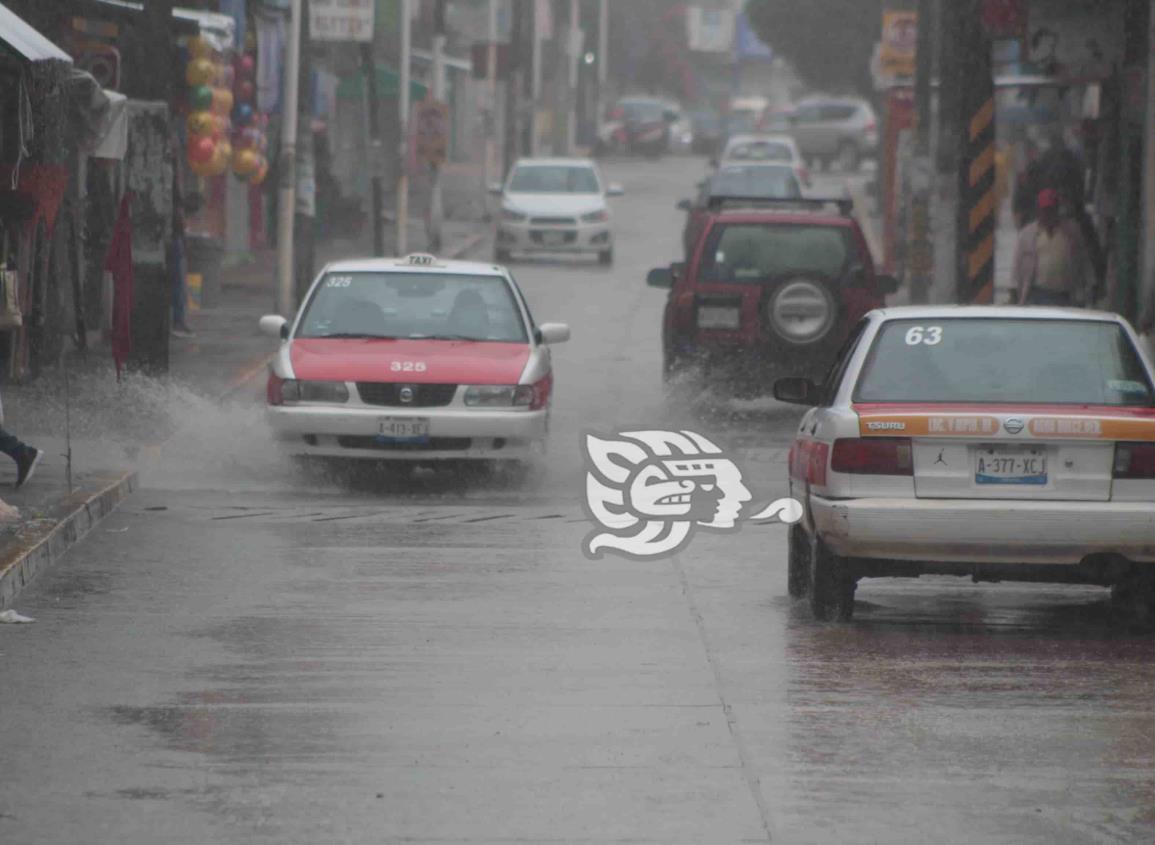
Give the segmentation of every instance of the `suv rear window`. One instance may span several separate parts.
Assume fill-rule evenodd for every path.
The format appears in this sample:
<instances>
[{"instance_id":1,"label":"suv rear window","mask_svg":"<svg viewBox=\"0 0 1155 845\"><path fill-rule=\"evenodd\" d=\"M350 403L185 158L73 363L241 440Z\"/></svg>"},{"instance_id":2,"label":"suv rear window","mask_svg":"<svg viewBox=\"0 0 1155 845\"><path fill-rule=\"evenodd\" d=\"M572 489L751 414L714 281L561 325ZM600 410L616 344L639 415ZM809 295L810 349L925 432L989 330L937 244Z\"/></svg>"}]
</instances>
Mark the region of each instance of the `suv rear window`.
<instances>
[{"instance_id":1,"label":"suv rear window","mask_svg":"<svg viewBox=\"0 0 1155 845\"><path fill-rule=\"evenodd\" d=\"M1129 336L1115 323L1067 320L953 319L890 320L877 336L854 391L856 402L941 402L1151 406L1155 398L1150 381Z\"/></svg>"},{"instance_id":2,"label":"suv rear window","mask_svg":"<svg viewBox=\"0 0 1155 845\"><path fill-rule=\"evenodd\" d=\"M832 278L843 275L852 249L846 227L799 224L729 223L715 226L711 232L711 241L705 253L702 278L706 281L719 282L753 283L771 281L789 274L803 273Z\"/></svg>"}]
</instances>

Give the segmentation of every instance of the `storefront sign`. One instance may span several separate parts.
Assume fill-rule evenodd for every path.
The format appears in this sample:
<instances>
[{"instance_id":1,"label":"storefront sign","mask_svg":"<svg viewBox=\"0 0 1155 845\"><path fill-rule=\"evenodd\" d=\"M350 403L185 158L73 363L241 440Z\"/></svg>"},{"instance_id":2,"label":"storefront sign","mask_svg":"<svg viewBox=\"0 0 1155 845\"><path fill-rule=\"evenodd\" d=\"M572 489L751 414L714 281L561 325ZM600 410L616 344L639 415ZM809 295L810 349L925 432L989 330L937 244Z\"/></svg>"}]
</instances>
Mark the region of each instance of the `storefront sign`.
<instances>
[{"instance_id":1,"label":"storefront sign","mask_svg":"<svg viewBox=\"0 0 1155 845\"><path fill-rule=\"evenodd\" d=\"M374 25L374 0L309 0L309 34L314 41L341 41L372 42Z\"/></svg>"},{"instance_id":2,"label":"storefront sign","mask_svg":"<svg viewBox=\"0 0 1155 845\"><path fill-rule=\"evenodd\" d=\"M881 69L884 74L897 77L914 77L918 22L917 11L883 11L883 21L880 54Z\"/></svg>"}]
</instances>

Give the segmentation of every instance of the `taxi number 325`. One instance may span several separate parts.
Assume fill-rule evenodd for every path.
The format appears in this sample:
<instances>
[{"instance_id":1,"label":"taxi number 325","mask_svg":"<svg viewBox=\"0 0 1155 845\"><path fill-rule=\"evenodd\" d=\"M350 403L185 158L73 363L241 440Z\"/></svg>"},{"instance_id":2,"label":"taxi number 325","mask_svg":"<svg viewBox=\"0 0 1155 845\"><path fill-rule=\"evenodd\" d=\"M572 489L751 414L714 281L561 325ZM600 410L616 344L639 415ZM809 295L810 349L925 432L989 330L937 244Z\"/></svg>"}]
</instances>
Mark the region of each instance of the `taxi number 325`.
<instances>
[{"instance_id":1,"label":"taxi number 325","mask_svg":"<svg viewBox=\"0 0 1155 845\"><path fill-rule=\"evenodd\" d=\"M942 342L942 338L943 330L941 326L930 326L928 327L916 326L909 329L905 336L905 343L909 346L925 345L934 346Z\"/></svg>"},{"instance_id":2,"label":"taxi number 325","mask_svg":"<svg viewBox=\"0 0 1155 845\"><path fill-rule=\"evenodd\" d=\"M392 361L389 369L394 372L426 372L427 366L425 362L416 362L408 361L404 362L396 361Z\"/></svg>"}]
</instances>

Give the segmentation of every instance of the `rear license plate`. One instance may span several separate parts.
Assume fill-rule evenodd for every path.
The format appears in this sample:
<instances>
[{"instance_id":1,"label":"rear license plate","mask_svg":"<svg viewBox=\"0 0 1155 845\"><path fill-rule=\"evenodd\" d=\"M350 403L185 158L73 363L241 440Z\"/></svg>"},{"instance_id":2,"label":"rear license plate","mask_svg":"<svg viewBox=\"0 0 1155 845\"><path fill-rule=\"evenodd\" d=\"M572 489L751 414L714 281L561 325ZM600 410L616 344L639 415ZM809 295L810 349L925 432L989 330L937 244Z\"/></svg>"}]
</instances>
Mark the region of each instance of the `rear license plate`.
<instances>
[{"instance_id":1,"label":"rear license plate","mask_svg":"<svg viewBox=\"0 0 1155 845\"><path fill-rule=\"evenodd\" d=\"M977 484L1035 485L1046 485L1048 481L1046 453L1044 447L1022 447L989 446L979 448L976 452L975 479Z\"/></svg>"},{"instance_id":2,"label":"rear license plate","mask_svg":"<svg viewBox=\"0 0 1155 845\"><path fill-rule=\"evenodd\" d=\"M738 329L740 325L740 313L739 308L711 306L700 306L697 311L697 324L700 329Z\"/></svg>"},{"instance_id":3,"label":"rear license plate","mask_svg":"<svg viewBox=\"0 0 1155 845\"><path fill-rule=\"evenodd\" d=\"M428 439L429 433L429 418L393 417L379 418L379 436L391 440L420 441Z\"/></svg>"}]
</instances>

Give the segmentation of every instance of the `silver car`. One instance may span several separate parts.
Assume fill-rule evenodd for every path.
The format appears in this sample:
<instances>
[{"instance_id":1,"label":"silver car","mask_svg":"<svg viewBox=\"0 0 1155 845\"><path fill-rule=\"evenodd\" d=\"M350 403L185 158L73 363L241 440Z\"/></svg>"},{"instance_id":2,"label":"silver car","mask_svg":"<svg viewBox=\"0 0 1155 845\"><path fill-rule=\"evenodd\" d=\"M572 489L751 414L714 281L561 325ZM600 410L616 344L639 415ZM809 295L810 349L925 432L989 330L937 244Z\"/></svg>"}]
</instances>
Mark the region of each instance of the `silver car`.
<instances>
[{"instance_id":1,"label":"silver car","mask_svg":"<svg viewBox=\"0 0 1155 845\"><path fill-rule=\"evenodd\" d=\"M776 117L773 128L780 131L786 131L794 137L802 153L808 160L815 159L826 165L837 161L844 171L858 170L863 158L874 156L878 146L878 122L872 107L865 100L850 98L811 98L800 101L789 115Z\"/></svg>"}]
</instances>

